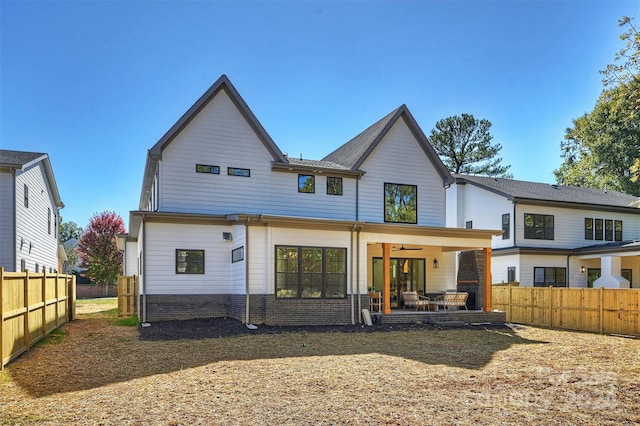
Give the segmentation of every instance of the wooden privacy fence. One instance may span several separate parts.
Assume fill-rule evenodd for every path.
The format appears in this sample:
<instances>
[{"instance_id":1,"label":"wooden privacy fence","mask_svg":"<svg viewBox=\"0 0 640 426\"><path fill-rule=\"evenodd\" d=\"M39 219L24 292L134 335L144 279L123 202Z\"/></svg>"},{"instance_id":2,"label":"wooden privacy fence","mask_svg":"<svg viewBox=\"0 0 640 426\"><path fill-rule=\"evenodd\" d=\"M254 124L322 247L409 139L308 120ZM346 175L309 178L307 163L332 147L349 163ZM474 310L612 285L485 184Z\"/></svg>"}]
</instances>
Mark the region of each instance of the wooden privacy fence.
<instances>
[{"instance_id":1,"label":"wooden privacy fence","mask_svg":"<svg viewBox=\"0 0 640 426\"><path fill-rule=\"evenodd\" d=\"M492 305L494 309L506 311L507 322L545 326L553 328L576 330L592 332L631 335L640 335L640 289L590 289L542 287L523 287L506 286L506 287L492 287Z\"/></svg>"},{"instance_id":2,"label":"wooden privacy fence","mask_svg":"<svg viewBox=\"0 0 640 426\"><path fill-rule=\"evenodd\" d=\"M0 312L1 316L0 333L0 369L52 332L56 328L70 320L75 319L75 275L20 272L5 272L4 268L0 268Z\"/></svg>"},{"instance_id":3,"label":"wooden privacy fence","mask_svg":"<svg viewBox=\"0 0 640 426\"><path fill-rule=\"evenodd\" d=\"M138 311L137 308L137 301L139 281L138 276L118 276L118 315L121 317L128 317L136 315Z\"/></svg>"}]
</instances>

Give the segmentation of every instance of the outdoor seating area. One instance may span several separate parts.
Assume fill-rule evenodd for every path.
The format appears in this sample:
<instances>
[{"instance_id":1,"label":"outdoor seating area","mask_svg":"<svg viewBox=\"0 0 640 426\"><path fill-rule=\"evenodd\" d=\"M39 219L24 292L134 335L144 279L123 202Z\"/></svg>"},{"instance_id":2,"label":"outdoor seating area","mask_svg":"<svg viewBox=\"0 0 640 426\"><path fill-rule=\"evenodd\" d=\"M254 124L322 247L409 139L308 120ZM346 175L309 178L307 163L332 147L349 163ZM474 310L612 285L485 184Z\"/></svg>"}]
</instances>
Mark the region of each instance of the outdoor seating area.
<instances>
[{"instance_id":1,"label":"outdoor seating area","mask_svg":"<svg viewBox=\"0 0 640 426\"><path fill-rule=\"evenodd\" d=\"M445 311L453 307L457 309L462 307L466 310L468 310L466 304L468 296L468 292L447 292L435 298L433 302L436 310L438 310L441 306Z\"/></svg>"},{"instance_id":2,"label":"outdoor seating area","mask_svg":"<svg viewBox=\"0 0 640 426\"><path fill-rule=\"evenodd\" d=\"M402 292L402 295L404 304L404 308L412 307L416 310L428 310L430 306L430 298L425 296L418 295L416 291L408 291L406 292Z\"/></svg>"}]
</instances>

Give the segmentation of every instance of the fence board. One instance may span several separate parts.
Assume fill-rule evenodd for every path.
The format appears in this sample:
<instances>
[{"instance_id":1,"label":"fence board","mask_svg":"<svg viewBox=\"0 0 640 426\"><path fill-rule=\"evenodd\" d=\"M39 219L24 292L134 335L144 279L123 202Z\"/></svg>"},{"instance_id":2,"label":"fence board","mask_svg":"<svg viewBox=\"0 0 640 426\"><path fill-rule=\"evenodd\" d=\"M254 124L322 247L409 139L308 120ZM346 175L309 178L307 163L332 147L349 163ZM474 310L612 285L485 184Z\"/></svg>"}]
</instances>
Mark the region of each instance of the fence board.
<instances>
[{"instance_id":1,"label":"fence board","mask_svg":"<svg viewBox=\"0 0 640 426\"><path fill-rule=\"evenodd\" d=\"M121 317L129 317L137 314L137 305L138 287L139 283L138 276L118 276L118 315Z\"/></svg>"},{"instance_id":2,"label":"fence board","mask_svg":"<svg viewBox=\"0 0 640 426\"><path fill-rule=\"evenodd\" d=\"M640 290L634 289L586 289L543 287L510 287L493 287L492 292L492 303L495 308L506 311L507 321L525 324L546 326L556 328L605 333L613 333L631 335L640 335Z\"/></svg>"},{"instance_id":3,"label":"fence board","mask_svg":"<svg viewBox=\"0 0 640 426\"><path fill-rule=\"evenodd\" d=\"M0 267L0 369L24 352L59 326L72 319L71 313L75 311L75 276L71 275L21 272L6 272Z\"/></svg>"}]
</instances>

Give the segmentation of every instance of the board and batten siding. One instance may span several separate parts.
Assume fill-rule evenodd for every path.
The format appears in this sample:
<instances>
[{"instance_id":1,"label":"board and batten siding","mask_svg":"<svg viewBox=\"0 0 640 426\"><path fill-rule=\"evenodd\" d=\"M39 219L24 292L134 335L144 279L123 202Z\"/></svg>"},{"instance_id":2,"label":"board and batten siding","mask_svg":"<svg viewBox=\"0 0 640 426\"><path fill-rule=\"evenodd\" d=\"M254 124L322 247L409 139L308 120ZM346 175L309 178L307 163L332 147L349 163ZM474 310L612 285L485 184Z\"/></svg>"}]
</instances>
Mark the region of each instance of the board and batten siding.
<instances>
[{"instance_id":1,"label":"board and batten siding","mask_svg":"<svg viewBox=\"0 0 640 426\"><path fill-rule=\"evenodd\" d=\"M163 151L160 166L159 199L159 210L170 212L187 212L207 214L232 214L237 213L282 215L342 219L353 219L355 215L355 179L343 178L343 196L327 195L326 190L326 174L316 174L315 194L298 193L298 174L271 170L272 156L225 92L221 90ZM220 174L196 173L196 163L220 167ZM232 176L227 175L227 167L250 169L250 177Z\"/></svg>"},{"instance_id":2,"label":"board and batten siding","mask_svg":"<svg viewBox=\"0 0 640 426\"><path fill-rule=\"evenodd\" d=\"M231 273L231 242L222 240L222 232L232 232L231 226L213 225L146 223L144 227L146 234L146 246L144 255L146 263L143 273L146 287L145 292L150 295L157 294L230 294L233 289ZM205 274L176 274L176 249L197 250L205 250Z\"/></svg>"},{"instance_id":3,"label":"board and batten siding","mask_svg":"<svg viewBox=\"0 0 640 426\"><path fill-rule=\"evenodd\" d=\"M456 226L460 228L465 228L466 222L471 221L473 229L502 229L502 214L509 214L510 220L510 238L504 240L501 235L492 237L492 247L495 249L513 246L513 203L504 197L482 189L470 184L464 185L455 185L461 194L461 201L458 205L459 217L459 221Z\"/></svg>"},{"instance_id":4,"label":"board and batten siding","mask_svg":"<svg viewBox=\"0 0 640 426\"><path fill-rule=\"evenodd\" d=\"M390 183L417 186L418 210L417 225L445 227L445 192L442 179L416 140L402 117L393 126L363 163L360 168L367 173L362 178L359 185L359 220L380 223L384 222L384 183Z\"/></svg>"},{"instance_id":5,"label":"board and batten siding","mask_svg":"<svg viewBox=\"0 0 640 426\"><path fill-rule=\"evenodd\" d=\"M518 246L568 248L582 247L605 243L605 241L597 240L586 240L584 233L584 218L590 218L618 220L623 221L623 241L640 239L640 214L611 212L582 209L575 209L518 204L516 211L516 233ZM554 240L524 239L524 217L525 213L548 215L554 215Z\"/></svg>"},{"instance_id":6,"label":"board and batten siding","mask_svg":"<svg viewBox=\"0 0 640 426\"><path fill-rule=\"evenodd\" d=\"M16 252L15 243L14 213L15 209L14 190L14 185L13 172L1 170L0 175L0 203L0 265L8 271L16 272L16 264L15 256ZM19 263L17 266L19 268Z\"/></svg>"},{"instance_id":7,"label":"board and batten siding","mask_svg":"<svg viewBox=\"0 0 640 426\"><path fill-rule=\"evenodd\" d=\"M26 260L26 268L30 271L35 272L37 264L41 272L43 267L47 270L58 270L58 246L56 225L59 220L57 216L58 212L52 197L42 162L38 162L24 170L16 171L16 260L16 271L20 270L21 258ZM24 205L24 184L28 186L28 209ZM51 212L51 233L48 232L48 208Z\"/></svg>"}]
</instances>

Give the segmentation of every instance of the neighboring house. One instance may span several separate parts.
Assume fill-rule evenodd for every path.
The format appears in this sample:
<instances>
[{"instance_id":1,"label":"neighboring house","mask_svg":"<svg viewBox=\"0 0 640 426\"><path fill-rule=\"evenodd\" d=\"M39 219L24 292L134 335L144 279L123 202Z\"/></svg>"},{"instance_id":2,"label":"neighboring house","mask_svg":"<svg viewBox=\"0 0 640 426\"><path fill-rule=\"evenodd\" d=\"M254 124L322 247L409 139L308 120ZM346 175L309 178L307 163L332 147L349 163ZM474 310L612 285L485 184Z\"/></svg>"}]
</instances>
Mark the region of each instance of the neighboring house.
<instances>
[{"instance_id":1,"label":"neighboring house","mask_svg":"<svg viewBox=\"0 0 640 426\"><path fill-rule=\"evenodd\" d=\"M60 249L58 242L59 211L64 205L60 198L48 154L7 150L0 150L0 265L7 271L55 272L60 270L61 256L64 251Z\"/></svg>"},{"instance_id":2,"label":"neighboring house","mask_svg":"<svg viewBox=\"0 0 640 426\"><path fill-rule=\"evenodd\" d=\"M503 235L493 237L492 250L492 283L517 282L524 286L596 287L619 288L640 287L640 200L636 197L614 191L573 186L555 185L481 176L454 175L456 183L447 190L447 226L473 228L503 228Z\"/></svg>"},{"instance_id":3,"label":"neighboring house","mask_svg":"<svg viewBox=\"0 0 640 426\"><path fill-rule=\"evenodd\" d=\"M399 294L406 289L428 294L456 287L456 252L462 250L488 249L497 230L445 229L445 186L454 182L406 106L401 106L320 161L291 158L281 152L227 78L223 75L147 153L139 210L130 212L129 233L119 243L125 250L125 273L140 275L142 321L165 319L226 316L248 323L287 324L343 324L360 322L360 310L368 307L368 288L384 291L385 311L403 304Z\"/></svg>"}]
</instances>

